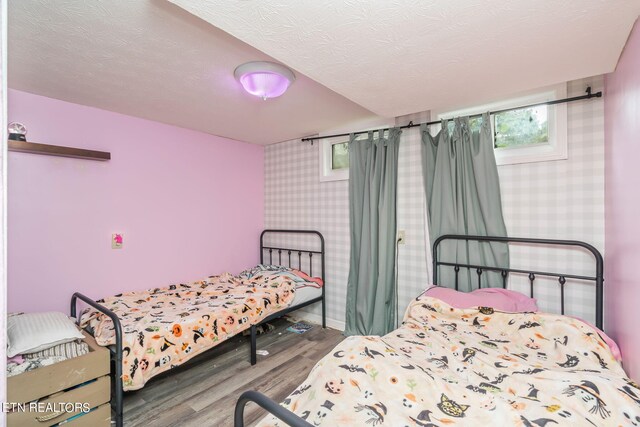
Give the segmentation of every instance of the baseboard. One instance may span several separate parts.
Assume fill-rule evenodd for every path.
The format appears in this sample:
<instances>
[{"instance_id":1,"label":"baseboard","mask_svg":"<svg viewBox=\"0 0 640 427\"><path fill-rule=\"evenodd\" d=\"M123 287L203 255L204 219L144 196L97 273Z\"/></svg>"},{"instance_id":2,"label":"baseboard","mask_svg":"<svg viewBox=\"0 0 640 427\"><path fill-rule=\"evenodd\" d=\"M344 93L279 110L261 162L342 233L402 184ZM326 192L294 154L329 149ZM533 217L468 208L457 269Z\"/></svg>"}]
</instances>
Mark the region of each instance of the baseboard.
<instances>
[{"instance_id":1,"label":"baseboard","mask_svg":"<svg viewBox=\"0 0 640 427\"><path fill-rule=\"evenodd\" d=\"M322 317L323 316L299 310L288 314L292 317L297 319L309 321L309 322L321 325L322 323ZM345 331L345 322L327 318L326 323L327 327L341 331Z\"/></svg>"}]
</instances>

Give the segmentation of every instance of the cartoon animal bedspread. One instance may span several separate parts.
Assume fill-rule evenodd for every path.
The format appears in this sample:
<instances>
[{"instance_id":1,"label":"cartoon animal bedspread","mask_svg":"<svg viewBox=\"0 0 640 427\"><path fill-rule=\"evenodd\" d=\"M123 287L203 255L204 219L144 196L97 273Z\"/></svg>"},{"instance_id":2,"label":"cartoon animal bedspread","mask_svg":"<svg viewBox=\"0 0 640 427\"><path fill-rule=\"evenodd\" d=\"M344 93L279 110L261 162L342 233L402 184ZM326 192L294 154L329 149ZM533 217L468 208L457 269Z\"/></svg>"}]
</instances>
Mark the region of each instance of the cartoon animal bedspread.
<instances>
[{"instance_id":1,"label":"cartoon animal bedspread","mask_svg":"<svg viewBox=\"0 0 640 427\"><path fill-rule=\"evenodd\" d=\"M213 276L201 281L145 291L126 293L99 301L102 305L118 314L123 330L123 383L125 391L142 388L148 379L179 364L212 347L289 305L294 298L295 286L288 277L276 274L255 275L250 278L241 278L226 273L219 276ZM89 325L93 329L97 343L104 346L115 344L115 334L112 320L93 309L86 309L81 316L81 326Z\"/></svg>"},{"instance_id":2,"label":"cartoon animal bedspread","mask_svg":"<svg viewBox=\"0 0 640 427\"><path fill-rule=\"evenodd\" d=\"M283 405L316 426L524 426L604 426L637 425L640 415L640 389L625 374L597 333L582 322L558 315L533 313L509 314L486 308L459 310L435 298L421 297L410 304L402 327L383 337L349 337L315 366L306 381L285 400ZM286 425L271 416L261 420L260 427Z\"/></svg>"}]
</instances>

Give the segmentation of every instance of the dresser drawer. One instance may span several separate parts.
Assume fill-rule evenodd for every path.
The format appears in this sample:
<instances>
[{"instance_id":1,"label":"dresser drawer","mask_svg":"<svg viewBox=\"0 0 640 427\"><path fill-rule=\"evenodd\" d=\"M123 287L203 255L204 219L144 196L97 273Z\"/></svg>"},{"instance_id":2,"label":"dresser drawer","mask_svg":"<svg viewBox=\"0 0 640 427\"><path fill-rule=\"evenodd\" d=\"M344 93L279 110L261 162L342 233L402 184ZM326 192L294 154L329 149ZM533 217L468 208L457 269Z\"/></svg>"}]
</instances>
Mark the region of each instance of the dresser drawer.
<instances>
[{"instance_id":1,"label":"dresser drawer","mask_svg":"<svg viewBox=\"0 0 640 427\"><path fill-rule=\"evenodd\" d=\"M69 421L65 426L72 427L109 427L111 424L111 407L109 403L105 403L91 412Z\"/></svg>"},{"instance_id":2,"label":"dresser drawer","mask_svg":"<svg viewBox=\"0 0 640 427\"><path fill-rule=\"evenodd\" d=\"M61 404L87 404L91 409L98 408L94 411L85 414L70 421L70 426L81 425L98 425L104 412L100 405L108 407L106 414L110 420L110 409L108 403L110 399L110 376L104 376L87 384L66 391L60 392L39 401L40 407L50 404L52 410L41 412L30 411L30 403L25 404L26 411L18 411L7 414L8 426L22 426L26 427L35 426L50 426L83 413L83 408L79 407L69 412L65 412ZM93 419L97 423L90 423ZM94 412L102 411L96 415ZM108 421L105 425L109 425Z\"/></svg>"}]
</instances>

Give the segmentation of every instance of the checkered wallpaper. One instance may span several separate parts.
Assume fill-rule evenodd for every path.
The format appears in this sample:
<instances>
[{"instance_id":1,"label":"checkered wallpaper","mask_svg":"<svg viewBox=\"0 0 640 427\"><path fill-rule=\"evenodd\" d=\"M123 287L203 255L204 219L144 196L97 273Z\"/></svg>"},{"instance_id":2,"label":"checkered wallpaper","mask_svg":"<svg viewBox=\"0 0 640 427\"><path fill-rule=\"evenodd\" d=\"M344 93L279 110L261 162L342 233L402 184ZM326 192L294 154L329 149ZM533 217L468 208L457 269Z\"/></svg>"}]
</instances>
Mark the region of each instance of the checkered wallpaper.
<instances>
[{"instance_id":1,"label":"checkered wallpaper","mask_svg":"<svg viewBox=\"0 0 640 427\"><path fill-rule=\"evenodd\" d=\"M265 228L304 229L316 229L324 235L326 243L326 278L327 318L332 320L333 327L340 327L344 324L346 289L349 266L349 252L350 248L349 223L348 181L319 182L319 144L303 143L297 140L266 146L265 155ZM283 235L272 239L280 243L291 243L295 245L307 245L308 239L287 240ZM305 311L314 314L313 320L318 320L320 313L320 306L316 304Z\"/></svg>"},{"instance_id":2,"label":"checkered wallpaper","mask_svg":"<svg viewBox=\"0 0 640 427\"><path fill-rule=\"evenodd\" d=\"M604 122L603 101L599 99L568 104L569 160L499 166L504 214L510 236L559 238L584 240L593 244L600 250L604 250ZM326 241L327 314L329 325L340 328L344 325L346 292L350 251L348 181L319 182L319 144L303 143L295 140L265 147L265 228L316 229L324 234ZM406 232L406 244L399 247L398 262L399 311L401 316L410 300L421 292L431 280L426 260L425 205L421 168L419 130L415 128L403 130L399 158L398 195L398 228ZM511 245L512 267L559 268L563 273L592 274L592 260L582 251L568 251L548 248L532 249L517 245ZM594 293L591 284L567 283L567 313L594 321ZM559 290L556 282L537 279L536 296L542 310L559 311ZM568 96L581 95L589 84L596 91L603 89L603 77L596 77L568 83ZM524 291L528 290L526 278L511 277L510 287ZM404 124L410 119L417 123L428 118L428 112L421 115L399 118L396 123ZM311 320L319 320L320 306L314 306L304 313ZM285 243L306 244L311 242L298 239ZM275 236L273 242L284 243L286 238Z\"/></svg>"},{"instance_id":3,"label":"checkered wallpaper","mask_svg":"<svg viewBox=\"0 0 640 427\"><path fill-rule=\"evenodd\" d=\"M499 170L504 214L509 235L520 237L556 238L582 240L592 244L603 252L604 246L604 101L600 99L577 102L567 104L568 160L499 166ZM594 275L595 271L591 255L581 250L571 251L547 248L535 249L511 244L512 267L541 267L569 273ZM567 313L594 321L595 296L591 282L580 283L566 282ZM542 309L546 311L560 310L559 287L556 281L538 279L543 286L536 286L536 296ZM582 95L588 85L595 92L603 90L605 79L601 76L570 82L568 86L568 97ZM514 289L525 290L526 277L519 280L512 279L510 284Z\"/></svg>"}]
</instances>

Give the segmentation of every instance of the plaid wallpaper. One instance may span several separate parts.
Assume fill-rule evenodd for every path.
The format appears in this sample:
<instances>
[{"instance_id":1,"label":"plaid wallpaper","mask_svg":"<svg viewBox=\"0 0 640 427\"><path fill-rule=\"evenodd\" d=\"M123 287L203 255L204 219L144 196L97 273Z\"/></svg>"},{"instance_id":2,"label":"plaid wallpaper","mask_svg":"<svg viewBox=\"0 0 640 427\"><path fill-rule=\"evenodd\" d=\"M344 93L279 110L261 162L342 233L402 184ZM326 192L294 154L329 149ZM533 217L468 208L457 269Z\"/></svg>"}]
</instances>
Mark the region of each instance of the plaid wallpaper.
<instances>
[{"instance_id":1,"label":"plaid wallpaper","mask_svg":"<svg viewBox=\"0 0 640 427\"><path fill-rule=\"evenodd\" d=\"M541 237L586 240L602 251L604 247L604 115L602 99L568 104L568 160L499 166L504 213L509 235L523 237ZM303 143L296 140L265 147L265 228L316 229L324 234L326 241L326 268L327 318L330 326L341 328L344 324L350 246L349 231L348 181L319 182L319 144ZM421 168L419 130L415 128L403 130L399 158L398 195L398 228L406 232L406 244L399 247L398 264L399 311L401 316L410 300L421 292L431 280L426 258L425 205ZM594 264L585 252L549 248L533 249L518 245L511 245L512 267L558 268L567 273L592 274ZM593 285L568 282L566 286L567 300L567 313L594 321ZM548 311L559 311L559 289L556 282L537 279L536 297L541 308ZM595 92L603 89L603 78L599 76L568 83L568 96L580 95L589 84ZM527 278L511 277L510 288L527 291ZM428 119L428 113L398 118L397 124L404 124L410 119L416 122ZM315 306L304 311L309 320L319 320L320 308ZM274 236L272 243L283 243L285 238ZM307 244L311 242L290 240L290 244Z\"/></svg>"},{"instance_id":2,"label":"plaid wallpaper","mask_svg":"<svg viewBox=\"0 0 640 427\"><path fill-rule=\"evenodd\" d=\"M509 235L519 237L555 238L584 240L604 252L604 101L600 99L570 103L567 107L568 160L499 166L499 170L504 214ZM537 267L570 273L594 275L595 270L591 255L585 251L547 248L533 249L519 245L511 245L512 267ZM581 283L567 282L566 289L567 313L594 321L595 294L591 283ZM558 311L560 304L558 283L552 280L536 279L541 286L536 286L536 296L541 309L548 311ZM602 76L598 76L568 83L568 97L582 95L587 86L591 86L594 92L604 89L604 80ZM518 281L512 277L510 283L511 288L524 291L528 288L528 280L522 276Z\"/></svg>"},{"instance_id":3,"label":"plaid wallpaper","mask_svg":"<svg viewBox=\"0 0 640 427\"><path fill-rule=\"evenodd\" d=\"M349 266L349 252L350 248L349 221L348 181L319 182L319 144L303 143L297 140L266 146L265 155L265 228L298 229L316 229L324 235L326 243L326 278L327 317L331 326L341 328L344 323L346 291ZM272 243L308 246L308 239L291 239L282 235L270 237ZM316 304L304 310L312 315L310 320L318 320L320 315L320 306Z\"/></svg>"}]
</instances>

